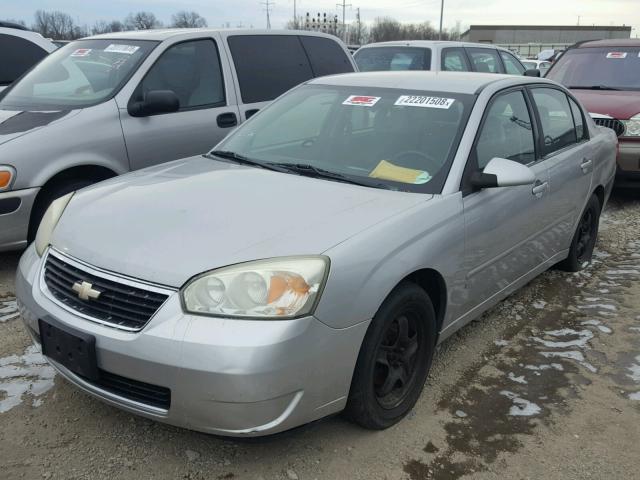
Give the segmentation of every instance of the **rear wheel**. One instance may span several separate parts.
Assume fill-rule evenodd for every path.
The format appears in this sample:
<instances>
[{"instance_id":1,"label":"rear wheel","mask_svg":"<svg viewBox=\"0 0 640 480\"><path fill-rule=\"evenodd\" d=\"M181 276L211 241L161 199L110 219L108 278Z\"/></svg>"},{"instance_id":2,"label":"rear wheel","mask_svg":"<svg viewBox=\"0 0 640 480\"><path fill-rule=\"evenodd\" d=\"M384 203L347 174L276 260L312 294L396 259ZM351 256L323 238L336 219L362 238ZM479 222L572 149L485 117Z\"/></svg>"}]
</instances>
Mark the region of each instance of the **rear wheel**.
<instances>
[{"instance_id":1,"label":"rear wheel","mask_svg":"<svg viewBox=\"0 0 640 480\"><path fill-rule=\"evenodd\" d=\"M573 237L568 257L557 265L561 269L570 272L576 272L582 269L591 260L597 237L600 213L601 208L599 200L596 195L592 195L583 213Z\"/></svg>"},{"instance_id":2,"label":"rear wheel","mask_svg":"<svg viewBox=\"0 0 640 480\"><path fill-rule=\"evenodd\" d=\"M413 407L420 395L429 370L435 347L436 333L436 321L432 303L426 292L416 284L406 282L400 285L389 295L374 318L364 339L353 376L346 412L349 417L364 428L381 429L387 428L401 420Z\"/></svg>"}]
</instances>

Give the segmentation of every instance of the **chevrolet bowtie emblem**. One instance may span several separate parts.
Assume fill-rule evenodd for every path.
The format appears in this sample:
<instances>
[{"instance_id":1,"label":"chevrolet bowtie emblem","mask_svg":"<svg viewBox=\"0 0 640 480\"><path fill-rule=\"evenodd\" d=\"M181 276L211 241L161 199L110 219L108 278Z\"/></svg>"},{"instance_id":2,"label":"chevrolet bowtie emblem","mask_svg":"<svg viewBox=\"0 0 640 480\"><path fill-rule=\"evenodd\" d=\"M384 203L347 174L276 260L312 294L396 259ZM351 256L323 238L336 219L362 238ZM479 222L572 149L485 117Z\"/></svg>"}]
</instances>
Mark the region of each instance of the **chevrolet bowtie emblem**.
<instances>
[{"instance_id":1,"label":"chevrolet bowtie emblem","mask_svg":"<svg viewBox=\"0 0 640 480\"><path fill-rule=\"evenodd\" d=\"M72 290L78 293L78 297L83 300L97 299L100 296L101 292L92 288L93 286L92 284L85 281L80 282L73 283Z\"/></svg>"}]
</instances>

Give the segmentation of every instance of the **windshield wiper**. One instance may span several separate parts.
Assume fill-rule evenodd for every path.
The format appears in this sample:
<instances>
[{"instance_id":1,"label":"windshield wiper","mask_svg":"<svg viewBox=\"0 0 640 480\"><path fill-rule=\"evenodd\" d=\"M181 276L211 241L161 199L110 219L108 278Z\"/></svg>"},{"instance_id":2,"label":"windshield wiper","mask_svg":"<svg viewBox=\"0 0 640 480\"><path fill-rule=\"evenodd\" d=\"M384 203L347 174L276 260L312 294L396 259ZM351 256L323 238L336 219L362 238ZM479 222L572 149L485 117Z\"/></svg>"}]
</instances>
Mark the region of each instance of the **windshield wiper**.
<instances>
[{"instance_id":1,"label":"windshield wiper","mask_svg":"<svg viewBox=\"0 0 640 480\"><path fill-rule=\"evenodd\" d=\"M578 89L597 90L604 90L617 91L621 89L604 85L593 85L589 86L570 86L566 88L573 89Z\"/></svg>"},{"instance_id":2,"label":"windshield wiper","mask_svg":"<svg viewBox=\"0 0 640 480\"><path fill-rule=\"evenodd\" d=\"M390 186L380 182L355 179L342 174L317 167L309 164L297 163L271 163L270 165L287 170L288 171L311 177L327 179L347 183L362 186L386 189L391 189Z\"/></svg>"},{"instance_id":3,"label":"windshield wiper","mask_svg":"<svg viewBox=\"0 0 640 480\"><path fill-rule=\"evenodd\" d=\"M236 163L243 165L253 166L270 170L286 173L289 170L287 170L269 162L261 162L247 157L232 151L219 150L215 150L204 155L206 157L215 159L215 157L221 158L226 160L230 160Z\"/></svg>"}]
</instances>

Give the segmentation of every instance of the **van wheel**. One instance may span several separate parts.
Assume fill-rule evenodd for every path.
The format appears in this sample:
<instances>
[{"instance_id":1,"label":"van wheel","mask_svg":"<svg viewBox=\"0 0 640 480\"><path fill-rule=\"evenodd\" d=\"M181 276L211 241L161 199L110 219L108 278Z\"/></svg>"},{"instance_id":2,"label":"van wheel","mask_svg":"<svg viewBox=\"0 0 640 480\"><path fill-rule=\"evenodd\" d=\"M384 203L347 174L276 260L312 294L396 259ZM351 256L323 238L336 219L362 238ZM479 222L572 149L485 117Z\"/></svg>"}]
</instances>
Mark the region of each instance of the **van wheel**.
<instances>
[{"instance_id":1,"label":"van wheel","mask_svg":"<svg viewBox=\"0 0 640 480\"><path fill-rule=\"evenodd\" d=\"M573 237L568 257L557 265L559 269L569 272L576 272L582 269L591 259L597 238L600 214L601 208L600 203L596 195L592 195L583 213Z\"/></svg>"},{"instance_id":2,"label":"van wheel","mask_svg":"<svg viewBox=\"0 0 640 480\"><path fill-rule=\"evenodd\" d=\"M85 187L96 182L86 179L78 179L74 180L70 180L62 184L53 185L45 190L40 192L32 209L28 233L28 244L34 241L40 223L47 209L53 201L67 194Z\"/></svg>"},{"instance_id":3,"label":"van wheel","mask_svg":"<svg viewBox=\"0 0 640 480\"><path fill-rule=\"evenodd\" d=\"M433 305L427 293L422 288L412 283L406 282L401 284L390 294L374 317L365 336L357 361L345 413L354 421L363 427L371 429L385 429L400 421L414 406L421 393L431 364L436 342L436 321Z\"/></svg>"}]
</instances>

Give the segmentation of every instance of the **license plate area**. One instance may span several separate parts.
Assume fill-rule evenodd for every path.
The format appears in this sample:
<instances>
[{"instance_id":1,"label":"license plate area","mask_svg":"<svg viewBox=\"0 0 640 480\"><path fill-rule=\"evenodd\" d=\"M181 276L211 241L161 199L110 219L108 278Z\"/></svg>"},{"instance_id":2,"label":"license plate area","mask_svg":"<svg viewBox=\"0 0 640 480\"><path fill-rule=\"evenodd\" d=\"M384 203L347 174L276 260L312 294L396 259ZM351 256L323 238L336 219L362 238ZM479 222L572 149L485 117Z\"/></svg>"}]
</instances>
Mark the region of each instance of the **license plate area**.
<instances>
[{"instance_id":1,"label":"license plate area","mask_svg":"<svg viewBox=\"0 0 640 480\"><path fill-rule=\"evenodd\" d=\"M95 381L99 380L99 373L97 365L95 347L95 337L86 333L80 332L66 326L39 319L39 325L42 354L62 365L72 372L87 379Z\"/></svg>"}]
</instances>

